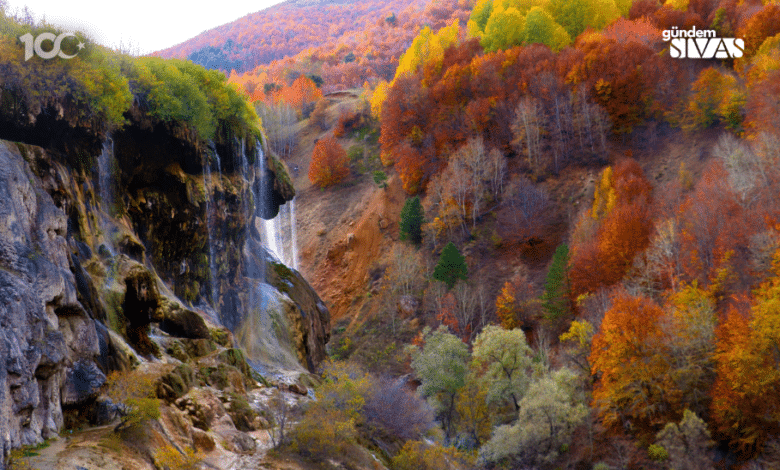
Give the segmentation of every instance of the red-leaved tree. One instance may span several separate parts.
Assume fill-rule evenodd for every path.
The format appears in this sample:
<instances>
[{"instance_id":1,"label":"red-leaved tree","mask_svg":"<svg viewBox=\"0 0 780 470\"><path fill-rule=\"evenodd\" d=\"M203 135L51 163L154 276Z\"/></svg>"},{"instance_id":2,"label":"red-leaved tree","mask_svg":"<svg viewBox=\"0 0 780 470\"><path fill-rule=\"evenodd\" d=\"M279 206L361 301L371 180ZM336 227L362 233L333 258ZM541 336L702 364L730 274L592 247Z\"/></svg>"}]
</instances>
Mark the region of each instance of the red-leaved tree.
<instances>
[{"instance_id":1,"label":"red-leaved tree","mask_svg":"<svg viewBox=\"0 0 780 470\"><path fill-rule=\"evenodd\" d=\"M324 188L336 184L340 182L349 175L348 159L345 151L335 138L331 137L327 137L319 140L315 145L313 152L308 175L310 180L313 184Z\"/></svg>"}]
</instances>

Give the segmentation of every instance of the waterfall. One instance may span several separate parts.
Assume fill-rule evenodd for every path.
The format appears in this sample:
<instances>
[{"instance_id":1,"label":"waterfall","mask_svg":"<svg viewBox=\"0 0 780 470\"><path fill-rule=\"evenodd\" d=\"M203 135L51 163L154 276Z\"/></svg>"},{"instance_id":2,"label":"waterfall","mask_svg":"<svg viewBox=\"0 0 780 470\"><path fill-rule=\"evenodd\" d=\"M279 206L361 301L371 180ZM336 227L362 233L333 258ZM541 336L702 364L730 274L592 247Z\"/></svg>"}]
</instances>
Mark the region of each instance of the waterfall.
<instances>
[{"instance_id":1,"label":"waterfall","mask_svg":"<svg viewBox=\"0 0 780 470\"><path fill-rule=\"evenodd\" d=\"M265 274L267 256L273 248L270 239L264 235L264 225L256 217L265 203L265 157L260 142L256 142L255 164L250 164L246 152L246 144L242 141L240 145L241 170L244 180L250 184L251 198L244 198L242 210L246 216L245 244L243 250L245 270L246 287L237 316L230 321L236 341L244 350L248 361L253 367L264 375L274 374L279 370L301 370L293 342L289 332L291 327L287 311L293 311L297 308L287 295L268 284Z\"/></svg>"},{"instance_id":2,"label":"waterfall","mask_svg":"<svg viewBox=\"0 0 780 470\"><path fill-rule=\"evenodd\" d=\"M217 309L218 301L218 292L216 278L217 271L216 262L215 245L213 233L214 221L214 213L216 186L212 179L211 164L207 156L203 165L204 175L204 181L206 200L207 231L208 235L209 259L209 274L211 302L215 309ZM214 151L215 159L219 162L219 157L215 149Z\"/></svg>"},{"instance_id":3,"label":"waterfall","mask_svg":"<svg viewBox=\"0 0 780 470\"><path fill-rule=\"evenodd\" d=\"M117 230L111 218L115 211L114 190L114 184L113 182L115 170L114 142L109 134L103 144L101 154L97 157L98 175L98 192L100 199L100 205L103 209L99 211L99 228L102 233L100 237L102 240L101 247L104 247L112 257L116 255L111 235Z\"/></svg>"},{"instance_id":4,"label":"waterfall","mask_svg":"<svg viewBox=\"0 0 780 470\"><path fill-rule=\"evenodd\" d=\"M113 141L109 135L103 143L102 151L97 160L98 168L98 179L99 193L105 212L108 213L113 209L113 193L112 176L114 168L114 146Z\"/></svg>"},{"instance_id":5,"label":"waterfall","mask_svg":"<svg viewBox=\"0 0 780 470\"><path fill-rule=\"evenodd\" d=\"M289 244L291 247L292 258L293 268L298 271L299 265L297 243L297 223L295 205L295 197L294 197L289 203L289 226L290 240Z\"/></svg>"},{"instance_id":6,"label":"waterfall","mask_svg":"<svg viewBox=\"0 0 780 470\"><path fill-rule=\"evenodd\" d=\"M278 215L270 220L261 220L262 229L260 230L264 246L280 261L287 266L297 270L298 268L297 249L297 240L294 199L280 206ZM261 178L265 178L267 171L265 157L261 147L258 151Z\"/></svg>"},{"instance_id":7,"label":"waterfall","mask_svg":"<svg viewBox=\"0 0 780 470\"><path fill-rule=\"evenodd\" d=\"M295 214L295 198L279 207L279 214L274 219L262 221L263 231L263 239L267 248L284 264L297 270L298 266L297 239L297 234Z\"/></svg>"}]
</instances>

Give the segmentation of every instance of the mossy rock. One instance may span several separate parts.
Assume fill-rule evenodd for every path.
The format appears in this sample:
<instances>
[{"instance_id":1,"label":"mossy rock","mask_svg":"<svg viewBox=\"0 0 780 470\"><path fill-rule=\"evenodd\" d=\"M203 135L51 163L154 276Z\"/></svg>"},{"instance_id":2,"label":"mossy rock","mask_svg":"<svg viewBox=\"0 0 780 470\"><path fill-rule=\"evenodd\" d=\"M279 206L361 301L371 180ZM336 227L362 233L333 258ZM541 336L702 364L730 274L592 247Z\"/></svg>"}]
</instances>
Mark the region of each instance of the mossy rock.
<instances>
[{"instance_id":1,"label":"mossy rock","mask_svg":"<svg viewBox=\"0 0 780 470\"><path fill-rule=\"evenodd\" d=\"M226 390L230 389L238 393L246 393L245 385L246 381L243 374L235 367L220 363L217 367L212 366L201 368L199 372L198 376L205 384L216 388L220 390Z\"/></svg>"},{"instance_id":2,"label":"mossy rock","mask_svg":"<svg viewBox=\"0 0 780 470\"><path fill-rule=\"evenodd\" d=\"M209 339L183 339L181 341L184 346L186 353L192 358L206 356L217 350L217 348L213 341Z\"/></svg>"},{"instance_id":3,"label":"mossy rock","mask_svg":"<svg viewBox=\"0 0 780 470\"><path fill-rule=\"evenodd\" d=\"M156 393L158 397L167 401L170 403L183 396L188 392L194 383L195 379L195 372L188 364L183 364L178 366L172 371L160 377L159 381L156 388Z\"/></svg>"},{"instance_id":4,"label":"mossy rock","mask_svg":"<svg viewBox=\"0 0 780 470\"><path fill-rule=\"evenodd\" d=\"M166 350L166 353L172 357L183 362L189 361L190 357L187 353L184 345L179 340L174 340Z\"/></svg>"},{"instance_id":5,"label":"mossy rock","mask_svg":"<svg viewBox=\"0 0 780 470\"><path fill-rule=\"evenodd\" d=\"M167 333L174 337L196 339L211 339L211 334L203 318L197 313L191 310L185 308L178 303L166 298L161 298L158 310L158 316L163 317L159 327Z\"/></svg>"},{"instance_id":6,"label":"mossy rock","mask_svg":"<svg viewBox=\"0 0 780 470\"><path fill-rule=\"evenodd\" d=\"M253 380L252 371L251 367L248 364L242 350L235 348L231 348L220 352L217 356L218 360L239 370L247 379Z\"/></svg>"},{"instance_id":7,"label":"mossy rock","mask_svg":"<svg viewBox=\"0 0 780 470\"><path fill-rule=\"evenodd\" d=\"M225 347L230 347L232 344L232 335L228 329L224 328L213 328L209 330L211 340L218 345Z\"/></svg>"},{"instance_id":8,"label":"mossy rock","mask_svg":"<svg viewBox=\"0 0 780 470\"><path fill-rule=\"evenodd\" d=\"M251 407L247 401L245 396L231 392L229 395L229 400L226 407L227 411L238 430L246 432L257 430L257 427L255 423L258 416L257 412Z\"/></svg>"}]
</instances>

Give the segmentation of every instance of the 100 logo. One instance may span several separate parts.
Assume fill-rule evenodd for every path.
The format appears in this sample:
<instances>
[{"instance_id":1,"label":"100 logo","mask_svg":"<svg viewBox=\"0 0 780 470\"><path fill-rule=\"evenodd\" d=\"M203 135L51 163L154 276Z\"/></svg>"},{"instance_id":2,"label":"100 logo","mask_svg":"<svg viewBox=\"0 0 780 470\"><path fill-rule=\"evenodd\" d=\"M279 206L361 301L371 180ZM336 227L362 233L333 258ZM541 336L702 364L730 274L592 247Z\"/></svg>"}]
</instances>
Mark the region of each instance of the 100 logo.
<instances>
[{"instance_id":1,"label":"100 logo","mask_svg":"<svg viewBox=\"0 0 780 470\"><path fill-rule=\"evenodd\" d=\"M44 32L35 37L30 32L19 37L25 47L25 62L35 55L43 59L51 59L55 57L59 57L63 59L71 59L75 57L81 49L85 47L80 39L77 45L78 51L70 55L64 53L61 49L61 44L64 39L70 37L78 39L74 33L62 33L57 36L50 32ZM51 49L47 51L43 49L43 43L50 40L53 44Z\"/></svg>"}]
</instances>

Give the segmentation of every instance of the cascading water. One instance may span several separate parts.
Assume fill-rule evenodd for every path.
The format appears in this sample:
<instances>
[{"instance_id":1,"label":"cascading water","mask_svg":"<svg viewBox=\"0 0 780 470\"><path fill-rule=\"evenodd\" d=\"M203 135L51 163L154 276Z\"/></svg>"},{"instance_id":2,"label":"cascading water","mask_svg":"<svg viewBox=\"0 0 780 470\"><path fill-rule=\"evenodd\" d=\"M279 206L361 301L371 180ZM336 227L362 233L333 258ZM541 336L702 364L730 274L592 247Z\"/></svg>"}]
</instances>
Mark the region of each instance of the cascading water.
<instances>
[{"instance_id":1,"label":"cascading water","mask_svg":"<svg viewBox=\"0 0 780 470\"><path fill-rule=\"evenodd\" d=\"M234 334L237 342L246 352L249 363L263 374L274 373L275 369L297 370L301 369L289 334L290 328L287 310L297 308L290 299L267 283L265 273L267 246L263 246L262 236L257 229L256 218L257 211L265 202L262 196L265 157L261 145L257 141L254 165L250 166L246 153L246 143L241 141L241 167L244 179L249 182L252 193L253 205L245 201L243 209L246 216L247 226L245 237L244 258L247 282L246 300L243 304L240 321L234 322L235 328Z\"/></svg>"},{"instance_id":2,"label":"cascading water","mask_svg":"<svg viewBox=\"0 0 780 470\"><path fill-rule=\"evenodd\" d=\"M284 264L297 270L298 268L297 249L297 243L294 199L280 206L278 215L272 219L268 220L261 220L261 233L264 246L280 261ZM258 155L261 179L267 175L265 155L260 148Z\"/></svg>"},{"instance_id":3,"label":"cascading water","mask_svg":"<svg viewBox=\"0 0 780 470\"><path fill-rule=\"evenodd\" d=\"M116 230L110 216L115 209L113 176L115 171L115 166L114 145L113 140L109 134L103 144L101 154L97 157L98 175L98 191L101 201L102 210L98 211L100 215L100 230L102 234L102 246L106 248L112 257L116 254L112 244L112 239L110 235Z\"/></svg>"},{"instance_id":4,"label":"cascading water","mask_svg":"<svg viewBox=\"0 0 780 470\"><path fill-rule=\"evenodd\" d=\"M109 210L113 205L113 186L111 182L114 163L113 139L108 135L103 144L102 151L97 160L98 168L98 178L99 194L105 210Z\"/></svg>"},{"instance_id":5,"label":"cascading water","mask_svg":"<svg viewBox=\"0 0 780 470\"><path fill-rule=\"evenodd\" d=\"M216 310L218 307L218 291L216 279L217 270L216 263L216 248L213 234L214 226L214 214L216 186L212 178L211 163L207 158L205 164L203 165L206 197L206 204L207 226L209 253L209 273L211 302ZM219 162L219 157L215 149L213 153L217 162Z\"/></svg>"},{"instance_id":6,"label":"cascading water","mask_svg":"<svg viewBox=\"0 0 780 470\"><path fill-rule=\"evenodd\" d=\"M264 240L270 251L281 261L286 265L297 270L298 266L296 223L295 216L295 199L287 203L280 206L279 213L273 220L262 220Z\"/></svg>"}]
</instances>

